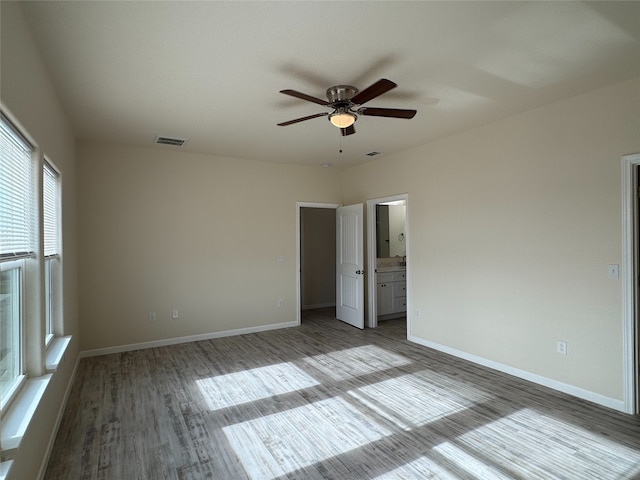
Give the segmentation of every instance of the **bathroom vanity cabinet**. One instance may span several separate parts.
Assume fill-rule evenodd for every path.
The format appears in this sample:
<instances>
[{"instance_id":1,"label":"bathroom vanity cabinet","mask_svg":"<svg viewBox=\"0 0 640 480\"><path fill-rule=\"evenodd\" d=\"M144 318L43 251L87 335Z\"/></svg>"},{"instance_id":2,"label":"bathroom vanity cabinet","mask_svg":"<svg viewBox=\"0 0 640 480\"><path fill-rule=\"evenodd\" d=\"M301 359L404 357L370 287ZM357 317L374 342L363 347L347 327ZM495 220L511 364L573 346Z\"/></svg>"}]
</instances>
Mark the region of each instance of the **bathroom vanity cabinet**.
<instances>
[{"instance_id":1,"label":"bathroom vanity cabinet","mask_svg":"<svg viewBox=\"0 0 640 480\"><path fill-rule=\"evenodd\" d=\"M395 316L402 316L406 314L406 270L400 270L396 271L376 272L377 296L377 313L378 317L391 318Z\"/></svg>"}]
</instances>

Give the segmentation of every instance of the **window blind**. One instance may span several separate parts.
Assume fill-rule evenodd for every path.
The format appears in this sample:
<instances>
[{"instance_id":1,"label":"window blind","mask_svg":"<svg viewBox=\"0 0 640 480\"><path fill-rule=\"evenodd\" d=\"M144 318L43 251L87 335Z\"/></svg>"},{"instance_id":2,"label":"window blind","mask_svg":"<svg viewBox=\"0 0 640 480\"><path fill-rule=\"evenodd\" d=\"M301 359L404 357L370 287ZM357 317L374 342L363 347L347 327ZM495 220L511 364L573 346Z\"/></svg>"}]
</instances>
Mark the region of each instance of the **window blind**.
<instances>
[{"instance_id":1,"label":"window blind","mask_svg":"<svg viewBox=\"0 0 640 480\"><path fill-rule=\"evenodd\" d=\"M59 213L58 203L59 195L59 180L58 173L45 161L43 168L43 213L44 235L44 253L45 257L57 255L60 253L58 243Z\"/></svg>"},{"instance_id":2,"label":"window blind","mask_svg":"<svg viewBox=\"0 0 640 480\"><path fill-rule=\"evenodd\" d=\"M14 129L4 117L0 117L0 258L13 258L33 255L35 251L35 231L32 186L32 158L33 148Z\"/></svg>"}]
</instances>

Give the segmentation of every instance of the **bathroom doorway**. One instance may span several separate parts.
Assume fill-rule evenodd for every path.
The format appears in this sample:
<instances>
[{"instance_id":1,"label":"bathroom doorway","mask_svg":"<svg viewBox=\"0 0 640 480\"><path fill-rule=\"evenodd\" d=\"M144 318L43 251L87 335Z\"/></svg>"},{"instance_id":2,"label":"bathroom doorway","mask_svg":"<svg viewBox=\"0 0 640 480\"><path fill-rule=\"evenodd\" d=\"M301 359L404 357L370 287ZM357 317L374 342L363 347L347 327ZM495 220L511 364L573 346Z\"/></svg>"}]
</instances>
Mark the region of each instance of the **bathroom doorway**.
<instances>
[{"instance_id":1,"label":"bathroom doorway","mask_svg":"<svg viewBox=\"0 0 640 480\"><path fill-rule=\"evenodd\" d=\"M410 261L409 238L409 201L408 194L402 194L367 200L367 269L369 273L367 279L368 305L367 326L371 328L377 327L379 318L386 318L400 315L403 308L407 324L407 332L410 332ZM393 283L390 298L382 301L384 316L380 316L379 308L382 300L377 297L388 294L378 284L379 274L389 278ZM379 284L388 287L388 283L384 281ZM403 211L403 217L397 214ZM404 281L404 285L397 283ZM386 305L392 301L392 305ZM403 208L392 208L395 206Z\"/></svg>"}]
</instances>

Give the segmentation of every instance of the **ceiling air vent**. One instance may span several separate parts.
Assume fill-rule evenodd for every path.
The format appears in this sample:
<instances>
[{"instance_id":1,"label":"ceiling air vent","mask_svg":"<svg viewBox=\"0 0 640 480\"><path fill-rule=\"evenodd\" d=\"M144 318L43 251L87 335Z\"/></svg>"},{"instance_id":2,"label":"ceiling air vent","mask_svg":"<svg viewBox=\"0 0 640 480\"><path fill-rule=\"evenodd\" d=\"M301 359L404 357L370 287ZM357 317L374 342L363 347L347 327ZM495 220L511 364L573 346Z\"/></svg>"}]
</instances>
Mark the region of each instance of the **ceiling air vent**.
<instances>
[{"instance_id":1,"label":"ceiling air vent","mask_svg":"<svg viewBox=\"0 0 640 480\"><path fill-rule=\"evenodd\" d=\"M164 136L157 136L154 143L158 144L178 146L182 146L189 140L187 139L177 138Z\"/></svg>"}]
</instances>

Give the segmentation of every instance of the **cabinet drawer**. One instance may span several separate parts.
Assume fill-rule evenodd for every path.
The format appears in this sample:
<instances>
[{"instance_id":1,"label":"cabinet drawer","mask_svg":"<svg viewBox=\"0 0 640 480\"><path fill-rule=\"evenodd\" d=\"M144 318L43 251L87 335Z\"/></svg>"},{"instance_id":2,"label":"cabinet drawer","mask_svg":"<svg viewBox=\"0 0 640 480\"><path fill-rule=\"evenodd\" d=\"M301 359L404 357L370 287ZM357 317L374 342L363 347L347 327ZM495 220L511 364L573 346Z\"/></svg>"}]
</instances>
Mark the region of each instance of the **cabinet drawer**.
<instances>
[{"instance_id":1,"label":"cabinet drawer","mask_svg":"<svg viewBox=\"0 0 640 480\"><path fill-rule=\"evenodd\" d=\"M383 283L401 281L406 281L406 271L393 271L389 272L376 273L376 283Z\"/></svg>"},{"instance_id":2,"label":"cabinet drawer","mask_svg":"<svg viewBox=\"0 0 640 480\"><path fill-rule=\"evenodd\" d=\"M390 281L405 281L406 279L406 272L404 271L400 271L396 272L392 272L392 280Z\"/></svg>"},{"instance_id":3,"label":"cabinet drawer","mask_svg":"<svg viewBox=\"0 0 640 480\"><path fill-rule=\"evenodd\" d=\"M377 273L376 276L376 283L383 283L392 282L394 273L398 273L396 272L389 272L387 273Z\"/></svg>"}]
</instances>

